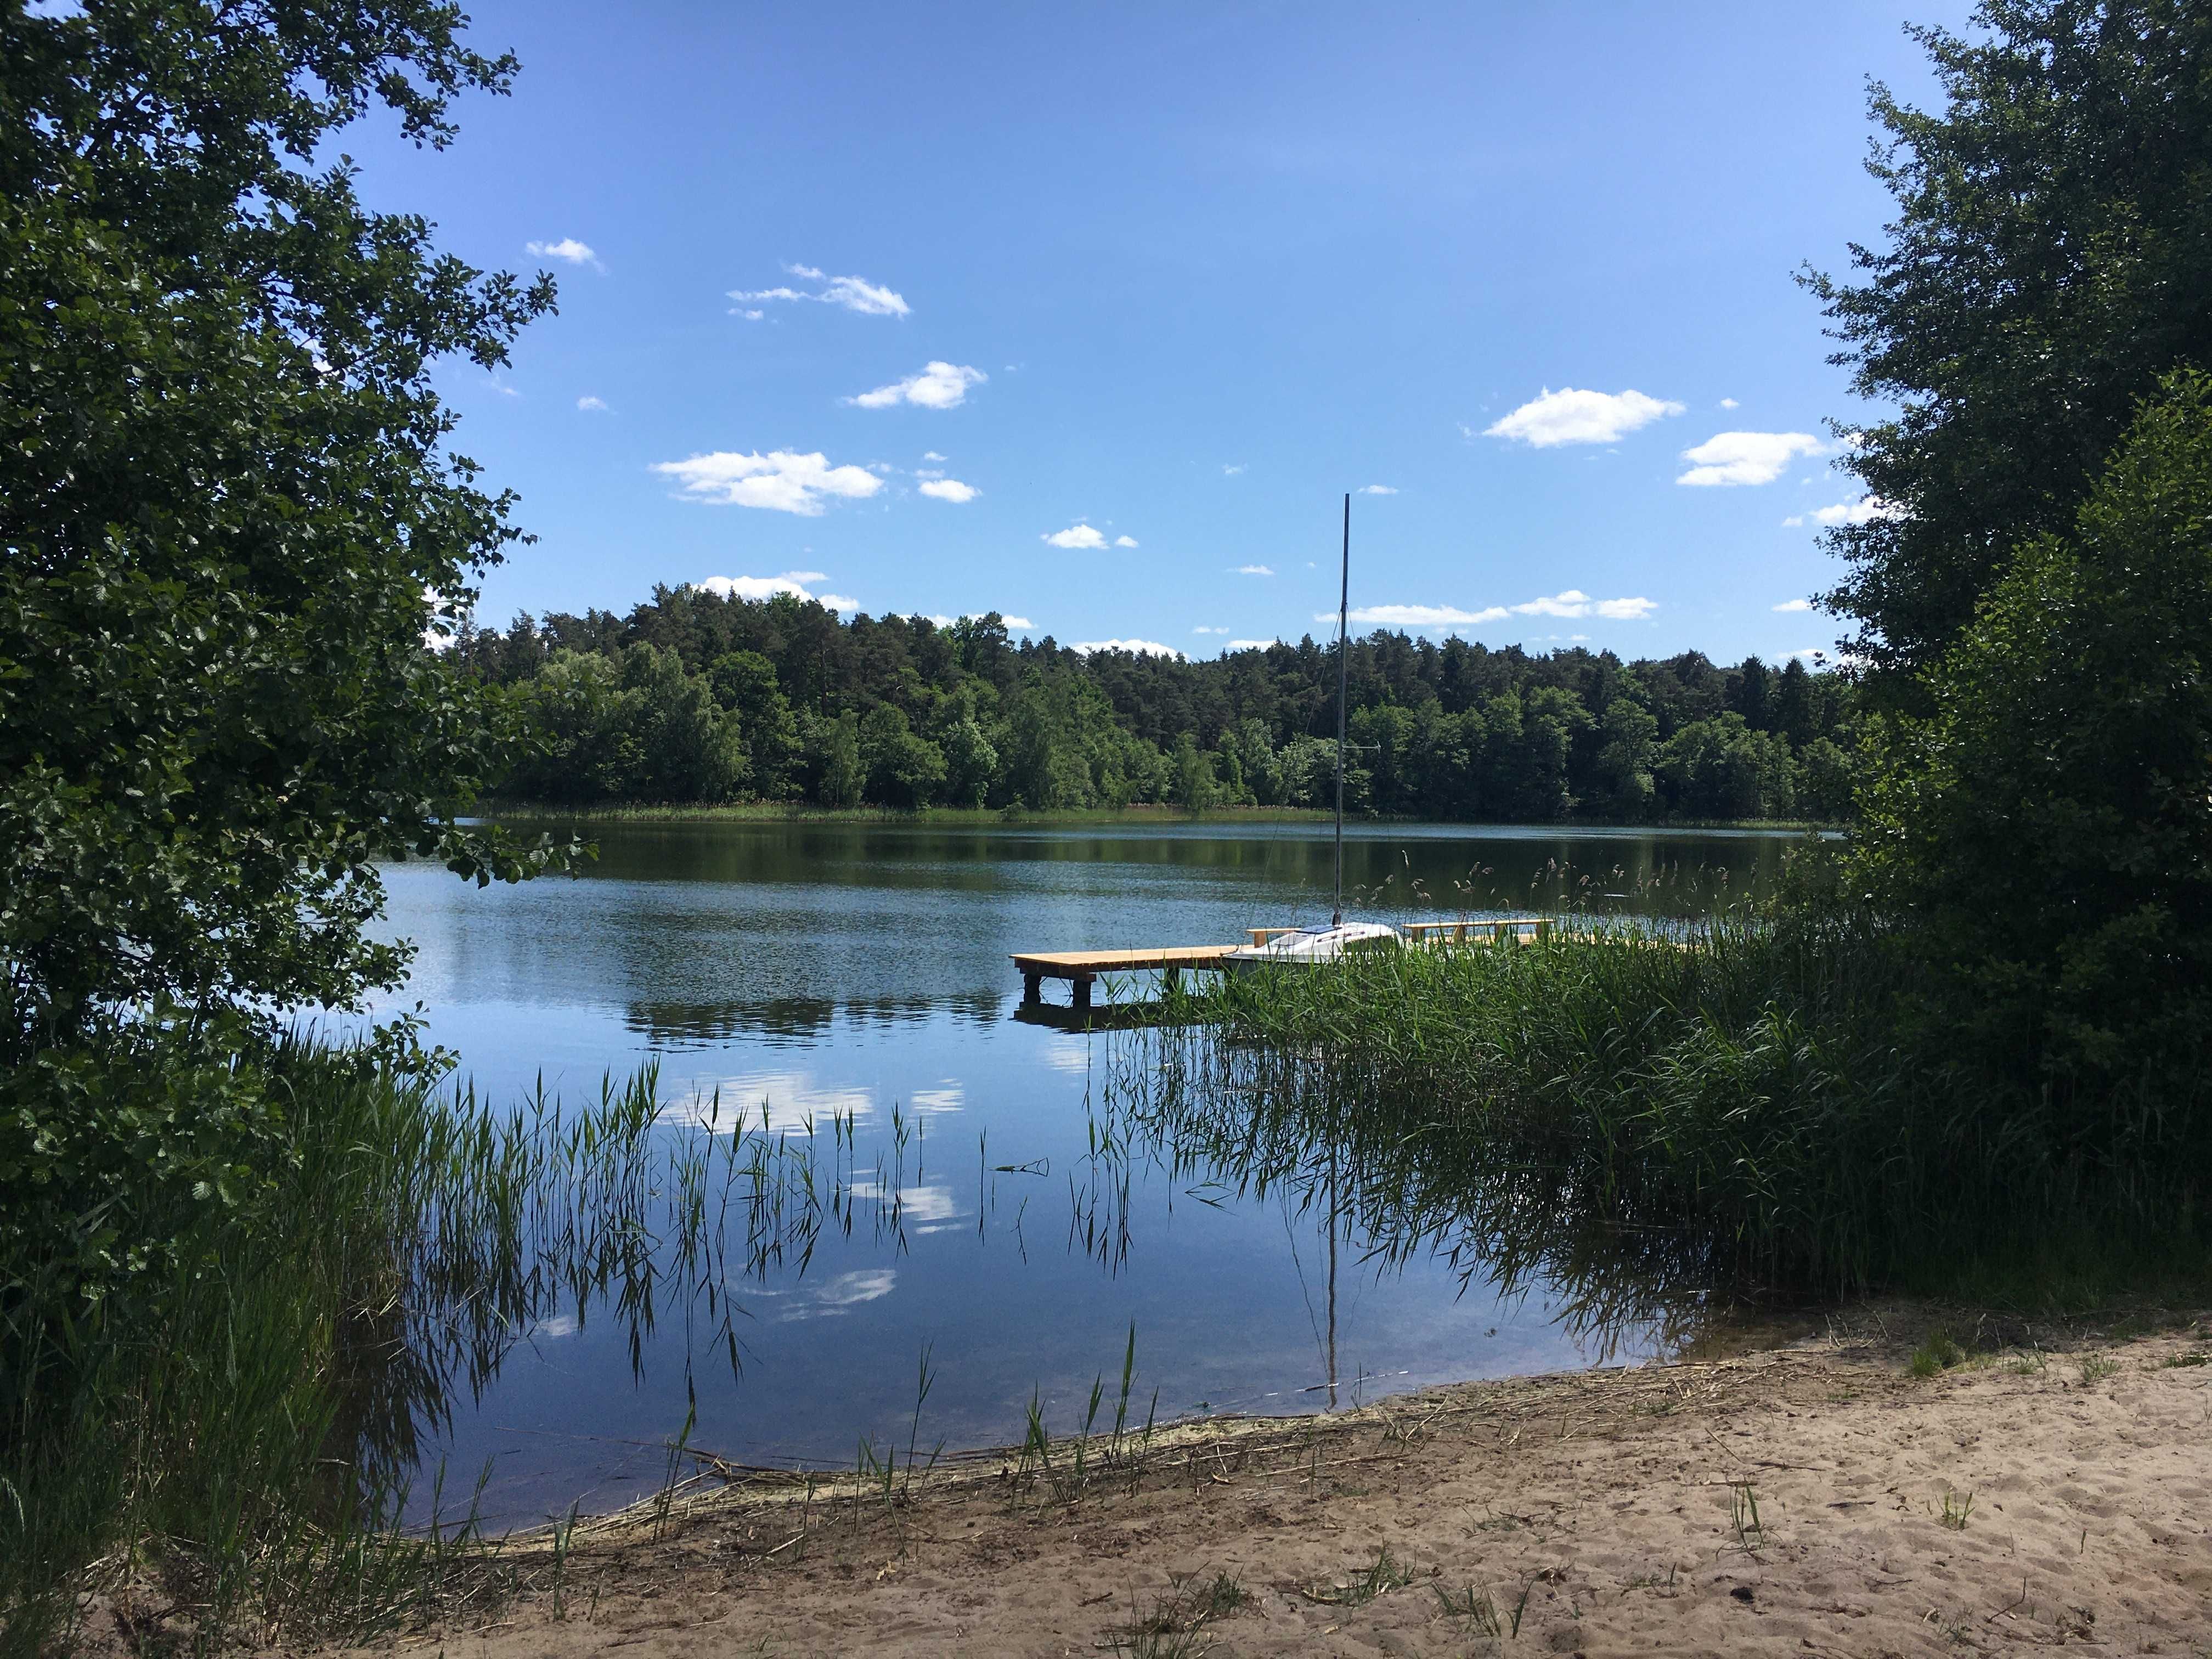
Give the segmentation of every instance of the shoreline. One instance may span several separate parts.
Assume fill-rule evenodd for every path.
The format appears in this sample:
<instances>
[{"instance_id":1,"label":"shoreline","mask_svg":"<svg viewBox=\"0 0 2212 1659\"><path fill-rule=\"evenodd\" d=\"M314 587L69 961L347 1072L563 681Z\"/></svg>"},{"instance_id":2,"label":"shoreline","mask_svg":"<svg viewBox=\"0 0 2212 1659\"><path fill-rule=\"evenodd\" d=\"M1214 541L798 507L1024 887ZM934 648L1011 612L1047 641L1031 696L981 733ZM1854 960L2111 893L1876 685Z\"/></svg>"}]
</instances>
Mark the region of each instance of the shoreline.
<instances>
[{"instance_id":1,"label":"shoreline","mask_svg":"<svg viewBox=\"0 0 2212 1659\"><path fill-rule=\"evenodd\" d=\"M1436 1388L1323 1418L1199 1419L1115 1454L1097 1439L1078 1477L1074 1443L972 1452L926 1474L814 1476L707 1466L684 1488L602 1518L489 1545L479 1580L442 1619L353 1651L508 1656L635 1649L635 1659L702 1653L1392 1655L1484 1653L1960 1653L2083 1641L2130 1651L2198 1652L2212 1616L2212 1316L2047 1321L1877 1303L1833 1313L1781 1346L1723 1357ZM1976 1350L1933 1375L1913 1374L1915 1345L1947 1323Z\"/></svg>"},{"instance_id":2,"label":"shoreline","mask_svg":"<svg viewBox=\"0 0 2212 1659\"><path fill-rule=\"evenodd\" d=\"M1123 807L1038 811L936 806L910 809L881 807L824 808L794 803L756 802L682 805L605 803L570 805L522 799L496 799L479 802L470 820L510 819L532 822L741 823L937 827L1074 828L1123 824L1290 824L1324 828L1334 822L1334 813L1324 808L1254 805L1215 807L1195 812L1172 805L1139 803ZM1841 834L1848 832L1847 823L1804 819L1682 819L1651 823L1576 818L1540 823L1501 819L1442 820L1370 815L1347 816L1346 828L1410 826L1521 830L1531 836L1637 831L1656 835L1714 831Z\"/></svg>"}]
</instances>

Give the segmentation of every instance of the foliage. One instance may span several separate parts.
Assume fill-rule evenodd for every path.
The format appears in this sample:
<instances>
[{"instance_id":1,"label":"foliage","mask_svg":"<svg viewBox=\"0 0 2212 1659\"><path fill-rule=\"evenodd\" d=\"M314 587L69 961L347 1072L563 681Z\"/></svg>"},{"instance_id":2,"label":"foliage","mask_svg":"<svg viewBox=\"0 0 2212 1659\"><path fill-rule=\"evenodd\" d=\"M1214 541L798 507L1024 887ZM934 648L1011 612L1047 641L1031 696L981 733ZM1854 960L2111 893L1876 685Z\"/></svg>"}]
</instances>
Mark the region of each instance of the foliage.
<instances>
[{"instance_id":1,"label":"foliage","mask_svg":"<svg viewBox=\"0 0 2212 1659\"><path fill-rule=\"evenodd\" d=\"M1985 39L1918 29L1946 95L1940 114L1907 109L1877 85L1871 111L1889 137L1869 165L1897 201L1887 246L1851 250L1857 283L1812 276L1862 396L1902 406L1897 417L1856 428L1841 464L1896 514L1832 531L1831 544L1852 567L1828 605L1861 624L1854 649L1881 671L1895 702L1911 703L1909 673L1940 657L2023 540L2065 531L2141 400L2174 365L2212 366L2212 9L2196 0L1985 0L1975 16Z\"/></svg>"},{"instance_id":2,"label":"foliage","mask_svg":"<svg viewBox=\"0 0 2212 1659\"><path fill-rule=\"evenodd\" d=\"M203 1172L235 1183L229 1205L205 1204L179 1179L130 1181L137 1230L170 1249L111 1296L88 1302L65 1261L11 1282L0 1353L0 1656L63 1651L88 1590L137 1595L148 1650L219 1650L226 1635L365 1637L430 1612L460 1527L449 1503L443 1536L425 1537L400 1522L425 1437L439 1433L453 1393L479 1384L550 1298L588 1299L617 1278L647 1322L665 1168L655 1165L657 1094L649 1073L577 1111L436 1094L418 1068L394 1069L386 1055L293 1041L216 1044L205 1060L232 1073L214 1087L173 1034L141 1034L134 1060L153 1077L127 1083L119 1065L96 1069L87 1084L190 1117L212 1109L261 1111L252 1169ZM147 1117L127 1147L149 1157L182 1157L192 1138ZM2 1218L15 1237L42 1231L12 1208Z\"/></svg>"},{"instance_id":3,"label":"foliage","mask_svg":"<svg viewBox=\"0 0 2212 1659\"><path fill-rule=\"evenodd\" d=\"M338 1310L319 1249L373 1249L314 1160L382 1152L390 1117L352 1116L369 1149L303 1137L302 1071L272 1060L277 1023L302 1004L349 1008L401 976L406 950L374 939L380 859L432 857L477 882L524 877L567 854L459 821L484 783L527 745L524 694L486 684L438 650L475 579L514 538L508 498L480 489L428 380L441 357L497 367L520 327L553 306L551 281L483 274L434 251L422 220L363 208L348 161L316 159L331 134L380 105L417 143L444 144L458 94L505 90L514 65L461 45L459 9L441 0L303 8L283 0L92 0L68 9L0 0L0 1591L6 1641L34 1650L39 1623L14 1602L42 1601L88 1552L112 1547L138 1480L173 1473L168 1506L143 1512L226 1561L264 1522L271 1493L303 1500L325 1475L318 1437L327 1401L300 1370L329 1353ZM403 1024L363 1060L404 1080L422 1068ZM654 752L683 753L679 719L651 733ZM222 1570L191 1592L216 1603L229 1592Z\"/></svg>"},{"instance_id":4,"label":"foliage","mask_svg":"<svg viewBox=\"0 0 2212 1659\"><path fill-rule=\"evenodd\" d=\"M2202 1225L2212 1142L2203 1118L2137 1109L2130 1145L2106 1160L2083 1159L2034 1118L2021 1090L1948 1063L1940 1032L1900 1042L1900 1017L1927 989L1863 907L1806 896L1769 915L1735 908L1686 940L1632 928L1535 945L1407 949L1352 957L1334 967L1229 979L1186 1005L1204 1020L1159 1033L1127 1073L1181 1138L1255 1176L1328 1152L1329 1170L1356 1171L1358 1229L1380 1255L1436 1251L1510 1285L1541 1280L1597 1304L1625 1294L1640 1309L1735 1275L1763 1286L1948 1288L1994 1263L2051 1261L2057 1249L2113 1261L2148 1241L2167 1262L2212 1261Z\"/></svg>"},{"instance_id":5,"label":"foliage","mask_svg":"<svg viewBox=\"0 0 2212 1659\"><path fill-rule=\"evenodd\" d=\"M1796 770L1786 739L1774 732L1752 730L1741 714L1731 712L1680 730L1659 749L1653 769L1668 796L1694 815L1714 819L1757 816L1763 809L1774 816L1788 815L1796 805Z\"/></svg>"},{"instance_id":6,"label":"foliage","mask_svg":"<svg viewBox=\"0 0 2212 1659\"><path fill-rule=\"evenodd\" d=\"M479 880L525 875L550 856L454 822L517 736L513 702L422 647L436 606L465 601L468 580L514 538L507 500L477 488L472 465L442 448L451 421L429 389L427 365L451 353L495 366L518 328L553 305L551 283L483 275L432 252L422 221L363 209L345 163L313 169L318 142L377 101L419 143L444 143L449 100L462 89L504 90L514 65L461 46L456 9L428 0L313 10L258 0L213 9L185 0L100 0L66 13L31 12L17 0L0 15L0 961L6 971L0 1060L20 1065L132 1008L190 1022L301 1000L341 1006L397 977L404 956L364 933L380 902L374 859L430 855Z\"/></svg>"},{"instance_id":7,"label":"foliage","mask_svg":"<svg viewBox=\"0 0 2212 1659\"><path fill-rule=\"evenodd\" d=\"M1921 1014L1990 1073L2055 1091L2074 1133L2106 1151L2135 1121L2112 1107L2114 1094L2147 1088L2161 1110L2179 1116L2198 1109L2212 1046L2212 378L2184 371L2146 404L2066 536L2050 532L2026 542L1952 649L1928 673L1932 713L1884 723L1856 873L1928 974L1933 994Z\"/></svg>"},{"instance_id":8,"label":"foliage","mask_svg":"<svg viewBox=\"0 0 2212 1659\"><path fill-rule=\"evenodd\" d=\"M707 676L719 714L733 718L748 755L742 796L844 807L996 806L1048 811L1145 803L1328 808L1334 800L1334 653L1306 639L1203 661L1063 649L1048 639L1012 645L995 615L941 626L925 617L838 617L793 595L758 602L665 587L629 615L519 617L502 635L463 625L458 653L477 675L536 696L562 732L555 754L517 769L502 787L527 799L678 802L725 799L678 766L653 772L637 754L615 763L628 718L605 694L587 706L575 700L586 659L617 660L644 645L681 658L687 674ZM1838 677L1750 660L1724 671L1696 653L1632 664L1576 649L1545 656L1379 633L1351 644L1350 810L1438 818L1531 821L1778 817L1815 802L1832 817L1850 810L1841 766L1850 710Z\"/></svg>"},{"instance_id":9,"label":"foliage","mask_svg":"<svg viewBox=\"0 0 2212 1659\"><path fill-rule=\"evenodd\" d=\"M611 799L722 800L734 798L752 775L753 758L738 718L724 710L707 675L687 672L677 654L641 643L629 647L618 659L565 652L549 663L531 687L541 747L521 761L510 780L538 798L555 802ZM781 761L780 750L767 757L772 768Z\"/></svg>"}]
</instances>

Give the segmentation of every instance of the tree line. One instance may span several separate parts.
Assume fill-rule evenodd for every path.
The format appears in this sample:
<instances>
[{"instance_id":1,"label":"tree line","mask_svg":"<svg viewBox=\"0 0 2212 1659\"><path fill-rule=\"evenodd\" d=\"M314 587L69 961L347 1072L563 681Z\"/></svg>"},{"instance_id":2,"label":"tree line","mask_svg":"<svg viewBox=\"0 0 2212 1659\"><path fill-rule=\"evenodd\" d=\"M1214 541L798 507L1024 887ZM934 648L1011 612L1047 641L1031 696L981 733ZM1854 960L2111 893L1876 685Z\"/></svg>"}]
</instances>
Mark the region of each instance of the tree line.
<instances>
[{"instance_id":1,"label":"tree line","mask_svg":"<svg viewBox=\"0 0 2212 1659\"><path fill-rule=\"evenodd\" d=\"M1328 806L1334 800L1336 649L1308 638L1199 660L1013 639L996 612L942 624L924 617L841 616L796 594L753 600L664 585L629 613L520 615L502 631L462 623L451 653L465 674L518 695L543 737L501 786L507 796L560 804L792 802L828 808L957 806L1044 811L1162 804L1197 811L1216 806ZM1542 654L1379 631L1349 642L1347 807L1365 813L1467 821L1841 818L1850 812L1852 692L1840 675L1750 658L1725 668L1697 652L1634 662L1577 647Z\"/></svg>"}]
</instances>

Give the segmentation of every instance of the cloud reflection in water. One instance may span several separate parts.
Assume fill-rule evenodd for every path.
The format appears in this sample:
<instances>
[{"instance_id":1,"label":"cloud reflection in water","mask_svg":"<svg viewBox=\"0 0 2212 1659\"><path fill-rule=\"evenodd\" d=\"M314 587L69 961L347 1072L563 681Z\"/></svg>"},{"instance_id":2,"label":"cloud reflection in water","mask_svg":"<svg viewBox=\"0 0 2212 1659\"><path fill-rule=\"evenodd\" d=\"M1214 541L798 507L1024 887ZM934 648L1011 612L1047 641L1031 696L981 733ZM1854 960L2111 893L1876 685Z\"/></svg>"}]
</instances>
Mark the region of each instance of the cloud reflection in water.
<instances>
[{"instance_id":1,"label":"cloud reflection in water","mask_svg":"<svg viewBox=\"0 0 2212 1659\"><path fill-rule=\"evenodd\" d=\"M663 1104L657 1118L662 1124L717 1127L727 1132L739 1126L758 1130L764 1121L769 1132L803 1135L826 1126L832 1116L871 1117L876 1109L872 1093L862 1086L823 1084L803 1072L744 1073L716 1082L708 1079L692 1079L688 1097Z\"/></svg>"}]
</instances>

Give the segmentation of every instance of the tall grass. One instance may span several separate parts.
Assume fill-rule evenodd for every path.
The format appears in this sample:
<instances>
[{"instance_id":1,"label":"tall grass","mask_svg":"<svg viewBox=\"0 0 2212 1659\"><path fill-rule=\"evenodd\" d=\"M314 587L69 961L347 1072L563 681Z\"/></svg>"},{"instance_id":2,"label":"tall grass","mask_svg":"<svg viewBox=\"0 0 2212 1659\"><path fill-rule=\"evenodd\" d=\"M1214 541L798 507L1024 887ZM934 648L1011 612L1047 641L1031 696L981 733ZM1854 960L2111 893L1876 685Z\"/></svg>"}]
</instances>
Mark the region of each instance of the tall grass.
<instances>
[{"instance_id":1,"label":"tall grass","mask_svg":"<svg viewBox=\"0 0 2212 1659\"><path fill-rule=\"evenodd\" d=\"M451 1399L481 1389L536 1321L557 1310L603 1309L629 1326L633 1354L674 1298L702 1344L738 1352L729 1286L808 1252L822 1226L853 1227L850 1126L835 1123L833 1168L817 1172L811 1133L788 1136L698 1101L666 1125L650 1069L574 1109L544 1097L501 1106L381 1067L365 1054L293 1042L266 1059L288 1101L269 1192L243 1210L150 1188L125 1222L132 1235L167 1241L167 1267L90 1296L61 1275L11 1271L0 1294L0 1656L39 1655L65 1643L85 1592L206 1648L228 1637L365 1636L433 1612L456 1572L478 1592L487 1582L468 1470L417 1486ZM903 1170L878 1169L878 1189L896 1192Z\"/></svg>"},{"instance_id":2,"label":"tall grass","mask_svg":"<svg viewBox=\"0 0 2212 1659\"><path fill-rule=\"evenodd\" d=\"M2069 1252L2109 1266L2144 1251L2199 1273L2206 1259L2200 1200L2211 1164L2203 1113L2128 1097L2101 1103L2109 1122L2085 1134L2080 1112L1974 1075L1935 1048L1899 1037L1914 989L1878 932L1841 908L1737 908L1680 934L1620 924L1535 945L1408 950L1227 982L1190 1000L1195 1021L1146 1038L1143 1089L1185 1138L1265 1165L1270 1139L1334 1147L1364 1170L1356 1189L1389 1211L1374 1237L1453 1237L1506 1273L1641 1260L1666 1279L1731 1276L1771 1285L1833 1289L1894 1284L1936 1290Z\"/></svg>"}]
</instances>

